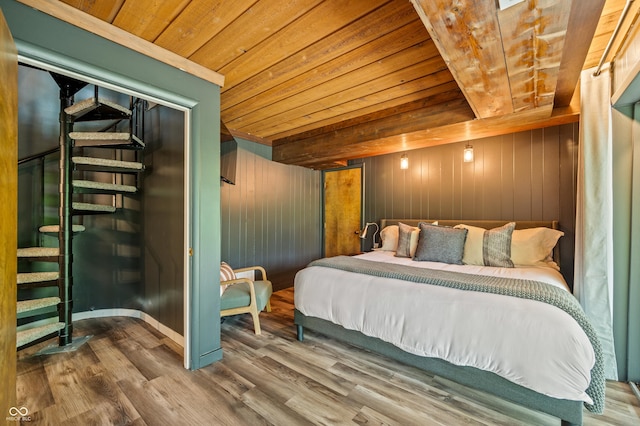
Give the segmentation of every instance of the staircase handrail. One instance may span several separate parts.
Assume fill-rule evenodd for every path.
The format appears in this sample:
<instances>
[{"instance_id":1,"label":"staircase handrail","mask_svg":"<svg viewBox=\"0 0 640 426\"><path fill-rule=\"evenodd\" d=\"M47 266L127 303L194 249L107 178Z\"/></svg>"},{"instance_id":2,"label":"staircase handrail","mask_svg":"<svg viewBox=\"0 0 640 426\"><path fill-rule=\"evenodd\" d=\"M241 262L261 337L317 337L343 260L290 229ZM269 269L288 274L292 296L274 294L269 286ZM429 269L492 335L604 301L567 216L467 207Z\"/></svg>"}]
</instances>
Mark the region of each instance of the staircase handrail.
<instances>
[{"instance_id":1,"label":"staircase handrail","mask_svg":"<svg viewBox=\"0 0 640 426\"><path fill-rule=\"evenodd\" d=\"M58 146L56 147L40 153L31 155L18 160L18 165L19 165L38 159L46 157L46 156L60 151L60 147Z\"/></svg>"}]
</instances>

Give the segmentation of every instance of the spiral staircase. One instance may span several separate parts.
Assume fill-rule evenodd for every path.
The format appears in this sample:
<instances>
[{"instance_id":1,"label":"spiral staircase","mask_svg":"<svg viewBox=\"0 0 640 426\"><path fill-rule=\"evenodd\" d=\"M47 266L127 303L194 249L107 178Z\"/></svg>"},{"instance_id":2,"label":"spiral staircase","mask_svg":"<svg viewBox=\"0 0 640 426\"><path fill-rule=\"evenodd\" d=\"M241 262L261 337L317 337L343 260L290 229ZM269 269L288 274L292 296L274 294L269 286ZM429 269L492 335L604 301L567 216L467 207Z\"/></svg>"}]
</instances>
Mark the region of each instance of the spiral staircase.
<instances>
[{"instance_id":1,"label":"spiral staircase","mask_svg":"<svg viewBox=\"0 0 640 426\"><path fill-rule=\"evenodd\" d=\"M18 293L17 310L18 314L17 345L18 350L57 336L59 348L69 347L74 342L72 318L73 300L73 239L85 230L82 220L85 215L112 214L122 205L122 196L137 193L139 184L138 175L143 171L142 154L145 147L142 137L144 126L144 101L136 98L129 98L129 106L124 106L100 96L97 85L92 96L76 103L74 97L88 84L65 76L50 73L60 89L59 199L58 214L58 224L41 226L38 231L43 235L57 235L57 247L43 247L44 236L39 239L41 246L18 248L18 270L17 281Z\"/></svg>"}]
</instances>

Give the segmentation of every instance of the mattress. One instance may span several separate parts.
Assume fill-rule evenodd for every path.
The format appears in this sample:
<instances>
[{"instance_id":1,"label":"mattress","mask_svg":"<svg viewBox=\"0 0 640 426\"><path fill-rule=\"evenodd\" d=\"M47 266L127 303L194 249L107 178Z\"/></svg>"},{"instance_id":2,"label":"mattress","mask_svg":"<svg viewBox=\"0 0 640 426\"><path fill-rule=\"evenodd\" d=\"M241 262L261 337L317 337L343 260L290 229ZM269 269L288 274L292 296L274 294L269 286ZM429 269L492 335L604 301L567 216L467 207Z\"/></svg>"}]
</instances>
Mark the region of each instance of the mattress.
<instances>
[{"instance_id":1,"label":"mattress","mask_svg":"<svg viewBox=\"0 0 640 426\"><path fill-rule=\"evenodd\" d=\"M593 403L586 393L590 380L590 372L595 362L595 354L587 335L571 316L562 310L542 302L501 295L456 289L350 272L312 265L299 272L295 279L294 299L296 308L305 315L320 318L390 343L407 352L420 356L440 358L458 366L469 366L492 372L512 382L551 397ZM570 291L561 275L555 268L540 266L506 268L421 262L394 256L393 252L375 251L358 256L364 260L396 263L414 267L540 281Z\"/></svg>"}]
</instances>

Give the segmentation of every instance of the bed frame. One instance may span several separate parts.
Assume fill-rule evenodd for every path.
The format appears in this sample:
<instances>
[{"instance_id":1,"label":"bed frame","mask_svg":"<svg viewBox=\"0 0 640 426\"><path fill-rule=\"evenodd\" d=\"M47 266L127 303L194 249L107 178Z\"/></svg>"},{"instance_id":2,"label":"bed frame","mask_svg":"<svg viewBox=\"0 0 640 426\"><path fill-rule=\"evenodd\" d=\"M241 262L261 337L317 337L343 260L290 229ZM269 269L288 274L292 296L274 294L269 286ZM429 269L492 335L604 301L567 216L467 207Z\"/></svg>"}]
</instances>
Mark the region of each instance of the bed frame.
<instances>
[{"instance_id":1,"label":"bed frame","mask_svg":"<svg viewBox=\"0 0 640 426\"><path fill-rule=\"evenodd\" d=\"M376 338L367 336L357 331L349 330L328 321L313 317L306 316L296 309L294 313L294 322L297 327L297 337L299 341L303 341L305 328L353 345L388 357L466 386L483 391L531 409L543 412L561 418L561 425L582 425L583 419L583 402L575 401L558 399L547 396L513 383L495 374L472 367L457 366L441 359L417 356L404 351L391 344ZM503 225L509 221L484 221L438 220L440 225L451 226L461 223L488 229ZM522 221L517 223L516 229L522 229L542 226L557 229L558 221ZM434 222L426 220L381 219L381 228L401 222L416 227L418 222ZM554 260L558 256L554 252Z\"/></svg>"}]
</instances>

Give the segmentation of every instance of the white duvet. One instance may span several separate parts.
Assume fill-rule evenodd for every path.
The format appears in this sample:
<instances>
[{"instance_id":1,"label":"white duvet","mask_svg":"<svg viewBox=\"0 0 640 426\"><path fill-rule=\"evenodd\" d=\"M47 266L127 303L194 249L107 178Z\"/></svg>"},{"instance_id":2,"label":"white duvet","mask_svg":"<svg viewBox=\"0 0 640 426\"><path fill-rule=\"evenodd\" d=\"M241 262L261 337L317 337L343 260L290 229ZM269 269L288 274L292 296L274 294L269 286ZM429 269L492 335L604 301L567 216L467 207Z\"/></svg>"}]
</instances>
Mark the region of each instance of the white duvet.
<instances>
[{"instance_id":1,"label":"white duvet","mask_svg":"<svg viewBox=\"0 0 640 426\"><path fill-rule=\"evenodd\" d=\"M595 355L586 334L570 315L555 307L541 302L487 293L473 292L354 273L331 268L312 266L296 274L294 296L296 308L305 315L320 318L383 340L416 355L441 358L459 366L471 366L492 372L522 386L555 398L593 402L585 392L590 382L590 371L595 362ZM532 279L567 289L566 283L558 271L548 267L527 267L505 268L420 262L394 256L393 252L376 251L358 256L362 259L398 263L411 266L496 276Z\"/></svg>"}]
</instances>

